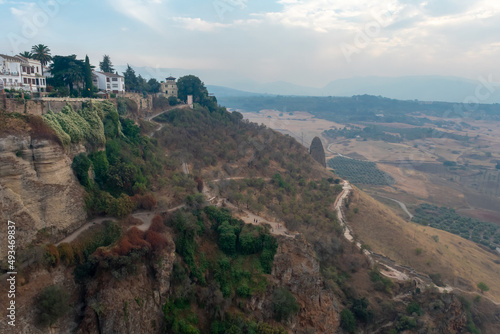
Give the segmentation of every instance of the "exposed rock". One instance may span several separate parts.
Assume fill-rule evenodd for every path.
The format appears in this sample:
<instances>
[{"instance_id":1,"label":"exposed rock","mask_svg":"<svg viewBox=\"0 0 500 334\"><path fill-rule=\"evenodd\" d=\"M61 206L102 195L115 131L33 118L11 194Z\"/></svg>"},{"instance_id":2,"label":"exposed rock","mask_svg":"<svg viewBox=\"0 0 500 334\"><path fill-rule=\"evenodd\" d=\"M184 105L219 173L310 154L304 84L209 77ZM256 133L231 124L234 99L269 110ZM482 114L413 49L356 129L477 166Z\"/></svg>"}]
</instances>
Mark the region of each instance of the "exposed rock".
<instances>
[{"instance_id":1,"label":"exposed rock","mask_svg":"<svg viewBox=\"0 0 500 334\"><path fill-rule=\"evenodd\" d=\"M319 137L314 137L310 147L310 153L313 158L325 167L326 167L326 163L325 152L321 141Z\"/></svg>"},{"instance_id":2,"label":"exposed rock","mask_svg":"<svg viewBox=\"0 0 500 334\"><path fill-rule=\"evenodd\" d=\"M21 247L30 243L42 228L55 239L76 229L84 222L87 217L84 204L84 191L75 177L71 168L71 159L58 144L47 140L33 140L29 135L19 136L9 136L0 138L0 216L3 221L10 220L16 222L16 232L17 246ZM0 233L2 244L6 241L6 224L1 224Z\"/></svg>"},{"instance_id":3,"label":"exposed rock","mask_svg":"<svg viewBox=\"0 0 500 334\"><path fill-rule=\"evenodd\" d=\"M299 237L295 239L280 237L278 249L273 264L272 274L275 286L287 288L296 298L300 306L300 310L297 315L292 318L289 326L296 333L312 332L317 333L334 333L338 331L339 325L338 315L340 311L337 299L332 292L323 288L323 280L320 273L320 267L311 245ZM250 308L261 311L264 319L268 319L272 314L272 291L263 299L253 297Z\"/></svg>"},{"instance_id":4,"label":"exposed rock","mask_svg":"<svg viewBox=\"0 0 500 334\"><path fill-rule=\"evenodd\" d=\"M162 307L167 299L170 286L170 277L175 259L175 245L171 237L167 234L168 247L158 256L158 260L141 262L137 266L137 273L121 279L116 279L107 271L91 282L86 291L84 316L77 333L82 334L101 333L99 334L126 333L161 333L163 326L163 318ZM150 266L148 262L155 263Z\"/></svg>"}]
</instances>

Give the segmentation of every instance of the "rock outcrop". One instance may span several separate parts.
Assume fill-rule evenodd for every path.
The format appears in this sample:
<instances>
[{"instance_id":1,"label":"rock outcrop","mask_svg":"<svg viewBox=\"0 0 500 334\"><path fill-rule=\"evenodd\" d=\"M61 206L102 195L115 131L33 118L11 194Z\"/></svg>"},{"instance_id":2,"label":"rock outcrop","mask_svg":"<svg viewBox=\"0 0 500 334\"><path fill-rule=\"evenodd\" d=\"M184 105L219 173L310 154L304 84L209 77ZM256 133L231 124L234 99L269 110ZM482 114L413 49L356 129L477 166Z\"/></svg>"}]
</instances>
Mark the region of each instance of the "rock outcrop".
<instances>
[{"instance_id":1,"label":"rock outcrop","mask_svg":"<svg viewBox=\"0 0 500 334\"><path fill-rule=\"evenodd\" d=\"M0 138L0 216L4 222L10 220L15 222L17 246L22 247L29 244L36 236L38 232L42 231L54 241L58 238L76 229L83 224L87 216L84 203L84 191L73 173L71 166L72 161L59 144L48 140L34 140L28 135L10 135ZM1 244L5 244L7 234L6 229L7 224L1 224L0 231Z\"/></svg>"},{"instance_id":2,"label":"rock outcrop","mask_svg":"<svg viewBox=\"0 0 500 334\"><path fill-rule=\"evenodd\" d=\"M326 163L325 152L321 141L319 137L314 137L310 147L310 153L313 158L325 167L326 167Z\"/></svg>"},{"instance_id":3,"label":"rock outcrop","mask_svg":"<svg viewBox=\"0 0 500 334\"><path fill-rule=\"evenodd\" d=\"M325 289L320 272L320 266L312 246L300 237L293 238L279 237L279 245L273 262L272 277L274 286L288 289L295 297L301 309L290 321L287 325L295 333L336 333L339 327L339 321L338 316L340 311L337 299L332 292ZM262 317L260 320L270 320L272 313L272 290L263 297L253 297L249 305L254 314L260 313Z\"/></svg>"},{"instance_id":4,"label":"rock outcrop","mask_svg":"<svg viewBox=\"0 0 500 334\"><path fill-rule=\"evenodd\" d=\"M170 288L170 279L175 258L175 245L170 235L166 234L168 246L154 261L148 261L137 263L136 274L130 275L122 279L117 279L108 271L94 280L86 287L84 316L77 333L82 334L99 333L103 334L124 333L162 333L164 316L161 308L165 304Z\"/></svg>"}]
</instances>

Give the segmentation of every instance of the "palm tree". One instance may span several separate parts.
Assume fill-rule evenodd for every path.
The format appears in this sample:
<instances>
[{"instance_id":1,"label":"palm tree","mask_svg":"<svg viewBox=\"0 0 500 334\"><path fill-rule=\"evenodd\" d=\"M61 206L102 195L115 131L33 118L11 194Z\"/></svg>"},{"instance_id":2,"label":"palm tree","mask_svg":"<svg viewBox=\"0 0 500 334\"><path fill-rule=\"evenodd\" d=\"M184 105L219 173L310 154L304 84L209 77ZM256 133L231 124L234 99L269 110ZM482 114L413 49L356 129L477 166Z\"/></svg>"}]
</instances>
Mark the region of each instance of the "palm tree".
<instances>
[{"instance_id":1,"label":"palm tree","mask_svg":"<svg viewBox=\"0 0 500 334\"><path fill-rule=\"evenodd\" d=\"M21 56L25 58L32 58L33 56L33 54L32 53L28 51L24 51L24 52L19 53L19 56Z\"/></svg>"},{"instance_id":2,"label":"palm tree","mask_svg":"<svg viewBox=\"0 0 500 334\"><path fill-rule=\"evenodd\" d=\"M48 62L52 60L52 57L50 53L51 50L45 45L41 44L39 44L32 47L32 54L33 52L32 58L40 61L40 62L42 66L42 76L43 74L43 68Z\"/></svg>"}]
</instances>

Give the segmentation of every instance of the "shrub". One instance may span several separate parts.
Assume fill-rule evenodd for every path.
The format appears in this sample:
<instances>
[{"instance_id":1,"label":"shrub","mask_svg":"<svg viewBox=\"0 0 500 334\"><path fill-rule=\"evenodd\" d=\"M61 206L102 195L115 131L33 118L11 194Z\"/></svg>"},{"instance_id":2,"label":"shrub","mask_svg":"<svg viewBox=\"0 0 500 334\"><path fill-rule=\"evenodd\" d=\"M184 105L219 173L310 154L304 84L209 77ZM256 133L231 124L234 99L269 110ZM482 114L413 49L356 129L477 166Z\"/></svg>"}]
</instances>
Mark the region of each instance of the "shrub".
<instances>
[{"instance_id":1,"label":"shrub","mask_svg":"<svg viewBox=\"0 0 500 334\"><path fill-rule=\"evenodd\" d=\"M48 265L55 267L59 264L60 261L60 257L58 249L54 244L50 244L45 247L46 254L45 252L45 259Z\"/></svg>"},{"instance_id":2,"label":"shrub","mask_svg":"<svg viewBox=\"0 0 500 334\"><path fill-rule=\"evenodd\" d=\"M351 309L356 318L363 322L368 323L372 321L374 316L372 311L368 309L369 303L367 299L366 298L363 298L359 299L354 299L352 308Z\"/></svg>"},{"instance_id":3,"label":"shrub","mask_svg":"<svg viewBox=\"0 0 500 334\"><path fill-rule=\"evenodd\" d=\"M417 322L415 318L406 316L401 316L398 322L395 327L399 332L407 330L411 330L417 328Z\"/></svg>"},{"instance_id":4,"label":"shrub","mask_svg":"<svg viewBox=\"0 0 500 334\"><path fill-rule=\"evenodd\" d=\"M81 185L87 188L91 185L91 183L88 172L91 165L90 159L86 156L85 152L80 154L74 157L72 165L72 169L73 169Z\"/></svg>"},{"instance_id":5,"label":"shrub","mask_svg":"<svg viewBox=\"0 0 500 334\"><path fill-rule=\"evenodd\" d=\"M60 259L64 264L64 265L68 266L73 264L75 259L74 258L74 253L73 249L71 245L67 243L61 243L61 244L57 246L58 251L59 253Z\"/></svg>"},{"instance_id":6,"label":"shrub","mask_svg":"<svg viewBox=\"0 0 500 334\"><path fill-rule=\"evenodd\" d=\"M163 219L161 216L162 215L155 215L153 219L152 218L152 223L149 229L149 230L161 233L165 232L166 229L165 226Z\"/></svg>"},{"instance_id":7,"label":"shrub","mask_svg":"<svg viewBox=\"0 0 500 334\"><path fill-rule=\"evenodd\" d=\"M477 285L477 286L481 291L482 293L486 292L490 290L489 286L488 286L483 282L479 282Z\"/></svg>"},{"instance_id":8,"label":"shrub","mask_svg":"<svg viewBox=\"0 0 500 334\"><path fill-rule=\"evenodd\" d=\"M250 296L251 295L249 287L245 284L241 284L243 285L238 286L237 291L237 295L240 297L246 298Z\"/></svg>"},{"instance_id":9,"label":"shrub","mask_svg":"<svg viewBox=\"0 0 500 334\"><path fill-rule=\"evenodd\" d=\"M286 321L293 315L298 312L300 308L295 298L290 291L285 288L276 288L273 293L272 298L272 302L274 317L277 321Z\"/></svg>"},{"instance_id":10,"label":"shrub","mask_svg":"<svg viewBox=\"0 0 500 334\"><path fill-rule=\"evenodd\" d=\"M38 324L44 327L51 326L62 316L66 313L69 308L69 295L63 288L59 286L54 285L44 288L41 292L36 299L36 306L38 311L37 320Z\"/></svg>"},{"instance_id":11,"label":"shrub","mask_svg":"<svg viewBox=\"0 0 500 334\"><path fill-rule=\"evenodd\" d=\"M419 316L423 313L421 308L419 304L415 302L411 302L407 307L406 310L409 315L411 315L415 313Z\"/></svg>"},{"instance_id":12,"label":"shrub","mask_svg":"<svg viewBox=\"0 0 500 334\"><path fill-rule=\"evenodd\" d=\"M354 316L352 312L348 309L343 309L340 314L341 318L341 327L346 331L350 333L354 333L356 326L356 321Z\"/></svg>"},{"instance_id":13,"label":"shrub","mask_svg":"<svg viewBox=\"0 0 500 334\"><path fill-rule=\"evenodd\" d=\"M157 205L157 201L156 200L152 194L149 193L144 195L138 194L136 194L130 198L134 202L137 209L141 209L150 211L151 210Z\"/></svg>"},{"instance_id":14,"label":"shrub","mask_svg":"<svg viewBox=\"0 0 500 334\"><path fill-rule=\"evenodd\" d=\"M152 230L148 230L145 235L145 240L151 245L151 249L156 252L159 252L167 247L168 243L166 238L163 234L156 232Z\"/></svg>"}]
</instances>

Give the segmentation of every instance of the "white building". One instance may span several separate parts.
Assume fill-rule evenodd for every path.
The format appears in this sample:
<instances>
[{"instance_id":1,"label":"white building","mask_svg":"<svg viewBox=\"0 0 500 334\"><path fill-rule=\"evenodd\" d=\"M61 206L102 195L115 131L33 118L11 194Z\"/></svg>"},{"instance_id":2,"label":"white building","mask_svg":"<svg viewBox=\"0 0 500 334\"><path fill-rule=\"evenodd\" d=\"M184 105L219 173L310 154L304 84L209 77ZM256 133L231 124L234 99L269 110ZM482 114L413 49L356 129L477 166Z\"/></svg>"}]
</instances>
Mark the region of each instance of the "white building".
<instances>
[{"instance_id":1,"label":"white building","mask_svg":"<svg viewBox=\"0 0 500 334\"><path fill-rule=\"evenodd\" d=\"M22 61L18 58L0 54L0 80L2 80L4 84L4 89L22 89L21 66Z\"/></svg>"},{"instance_id":2,"label":"white building","mask_svg":"<svg viewBox=\"0 0 500 334\"><path fill-rule=\"evenodd\" d=\"M94 71L93 74L96 76L93 76L93 83L99 90L108 92L117 93L125 93L125 78L122 76L117 74Z\"/></svg>"},{"instance_id":3,"label":"white building","mask_svg":"<svg viewBox=\"0 0 500 334\"><path fill-rule=\"evenodd\" d=\"M42 74L42 66L40 61L33 59L26 58L18 55L14 57L21 60L21 66L22 88L25 90L33 92L42 92L46 90L46 78Z\"/></svg>"}]
</instances>

